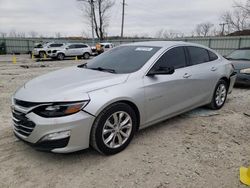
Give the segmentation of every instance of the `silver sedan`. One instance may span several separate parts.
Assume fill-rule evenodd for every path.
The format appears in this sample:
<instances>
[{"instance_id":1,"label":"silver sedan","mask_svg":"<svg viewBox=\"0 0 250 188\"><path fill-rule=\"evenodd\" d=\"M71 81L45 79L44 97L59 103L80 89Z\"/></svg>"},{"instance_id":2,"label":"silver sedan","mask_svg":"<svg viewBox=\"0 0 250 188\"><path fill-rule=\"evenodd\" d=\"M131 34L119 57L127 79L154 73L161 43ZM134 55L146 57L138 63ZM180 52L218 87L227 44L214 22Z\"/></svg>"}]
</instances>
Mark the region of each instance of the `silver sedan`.
<instances>
[{"instance_id":1,"label":"silver sedan","mask_svg":"<svg viewBox=\"0 0 250 188\"><path fill-rule=\"evenodd\" d=\"M180 42L145 42L122 45L104 53L93 59L87 64L67 68L38 77L26 83L16 91L12 98L12 112L14 133L18 138L39 149L60 153L66 153L84 149L91 146L101 153L108 155L118 153L128 146L136 131L195 108L206 105L213 109L218 110L223 106L227 98L227 94L231 92L236 78L233 68L230 62L214 51L206 47L190 43Z\"/></svg>"}]
</instances>

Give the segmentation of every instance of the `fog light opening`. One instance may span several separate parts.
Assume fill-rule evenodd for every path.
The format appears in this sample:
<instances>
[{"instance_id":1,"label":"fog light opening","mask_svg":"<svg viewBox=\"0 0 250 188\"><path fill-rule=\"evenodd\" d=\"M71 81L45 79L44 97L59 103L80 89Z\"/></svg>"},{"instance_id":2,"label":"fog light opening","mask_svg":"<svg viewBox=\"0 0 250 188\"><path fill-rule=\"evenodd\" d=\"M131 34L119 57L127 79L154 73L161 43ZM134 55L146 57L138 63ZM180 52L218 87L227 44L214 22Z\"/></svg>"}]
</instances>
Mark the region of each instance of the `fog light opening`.
<instances>
[{"instance_id":1,"label":"fog light opening","mask_svg":"<svg viewBox=\"0 0 250 188\"><path fill-rule=\"evenodd\" d=\"M49 134L45 136L40 140L42 141L47 141L58 140L70 137L70 133L72 132L69 131L60 131L62 132L57 132Z\"/></svg>"}]
</instances>

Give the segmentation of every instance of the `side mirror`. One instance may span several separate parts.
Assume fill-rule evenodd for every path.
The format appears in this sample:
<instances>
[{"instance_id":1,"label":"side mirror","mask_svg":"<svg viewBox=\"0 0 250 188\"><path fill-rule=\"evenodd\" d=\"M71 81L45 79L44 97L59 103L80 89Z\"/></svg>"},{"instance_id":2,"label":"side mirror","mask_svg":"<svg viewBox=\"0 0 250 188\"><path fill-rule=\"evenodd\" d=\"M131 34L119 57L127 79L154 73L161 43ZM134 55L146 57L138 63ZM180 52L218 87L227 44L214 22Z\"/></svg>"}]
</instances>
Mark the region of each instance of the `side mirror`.
<instances>
[{"instance_id":1,"label":"side mirror","mask_svg":"<svg viewBox=\"0 0 250 188\"><path fill-rule=\"evenodd\" d=\"M67 47L64 49L68 50L70 48Z\"/></svg>"},{"instance_id":2,"label":"side mirror","mask_svg":"<svg viewBox=\"0 0 250 188\"><path fill-rule=\"evenodd\" d=\"M174 73L175 71L174 67L159 67L158 69L154 70L151 69L147 75L147 76L162 75L169 75Z\"/></svg>"}]
</instances>

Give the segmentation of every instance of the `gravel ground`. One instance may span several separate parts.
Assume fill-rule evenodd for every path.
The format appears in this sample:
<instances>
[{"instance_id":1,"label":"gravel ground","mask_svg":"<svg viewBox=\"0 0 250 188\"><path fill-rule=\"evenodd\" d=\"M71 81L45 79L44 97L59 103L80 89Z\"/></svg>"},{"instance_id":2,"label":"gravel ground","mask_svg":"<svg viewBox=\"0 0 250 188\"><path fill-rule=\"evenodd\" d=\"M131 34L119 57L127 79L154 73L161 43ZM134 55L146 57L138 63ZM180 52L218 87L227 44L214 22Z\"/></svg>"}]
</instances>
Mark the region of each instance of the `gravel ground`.
<instances>
[{"instance_id":1,"label":"gravel ground","mask_svg":"<svg viewBox=\"0 0 250 188\"><path fill-rule=\"evenodd\" d=\"M41 152L37 151L18 140L13 135L11 126L10 95L25 82L39 75L68 66L76 65L84 62L82 61L69 60L58 62L52 61L35 62L25 55L17 56L17 63L13 64L10 56L0 56L0 170L0 188L11 187L94 187L132 187L157 188L168 187L172 188L179 187L202 187L227 188L246 187L239 182L239 166L250 166L250 149L249 145L250 137L250 118L243 113L250 113L250 89L237 87L229 97L223 109L215 112L202 108L184 114L138 132L129 146L125 151L113 156L103 156L91 149L65 155Z\"/></svg>"}]
</instances>

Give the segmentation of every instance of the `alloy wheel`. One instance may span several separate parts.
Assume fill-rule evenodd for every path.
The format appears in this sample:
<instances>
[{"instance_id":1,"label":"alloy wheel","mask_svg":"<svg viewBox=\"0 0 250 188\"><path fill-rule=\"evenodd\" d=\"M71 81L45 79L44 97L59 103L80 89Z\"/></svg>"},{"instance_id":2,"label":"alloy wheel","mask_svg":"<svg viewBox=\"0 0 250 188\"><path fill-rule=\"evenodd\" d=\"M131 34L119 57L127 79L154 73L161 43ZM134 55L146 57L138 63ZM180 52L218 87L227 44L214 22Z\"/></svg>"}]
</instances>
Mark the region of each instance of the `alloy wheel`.
<instances>
[{"instance_id":1,"label":"alloy wheel","mask_svg":"<svg viewBox=\"0 0 250 188\"><path fill-rule=\"evenodd\" d=\"M128 139L131 133L132 129L132 119L129 114L123 111L119 111L112 114L106 121L104 125L102 133L102 137L104 144L108 147L113 149L122 146Z\"/></svg>"}]
</instances>

